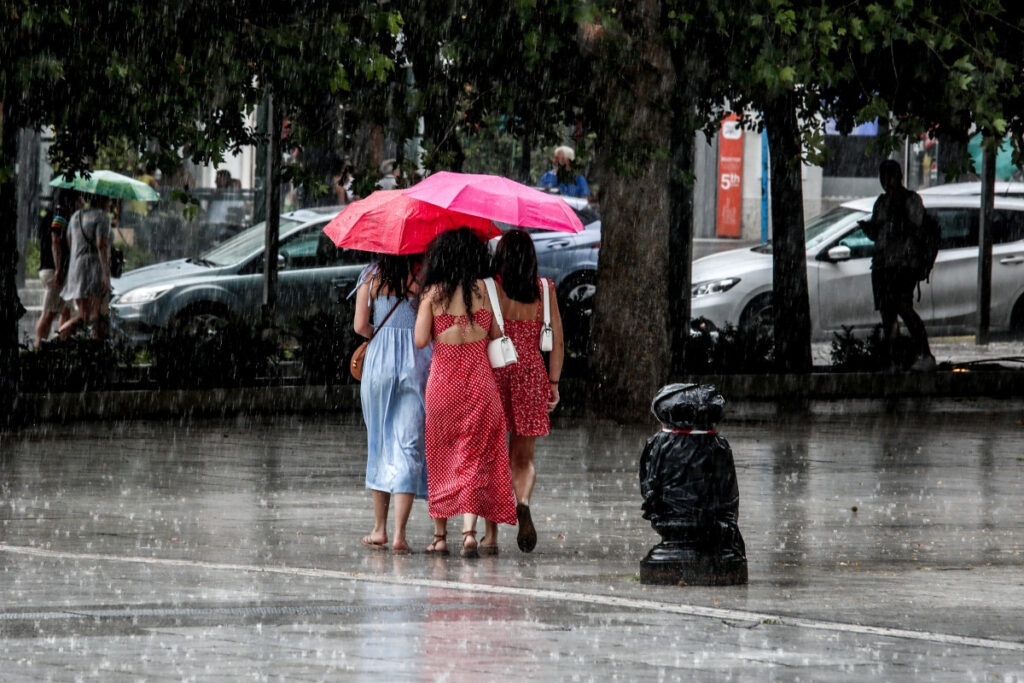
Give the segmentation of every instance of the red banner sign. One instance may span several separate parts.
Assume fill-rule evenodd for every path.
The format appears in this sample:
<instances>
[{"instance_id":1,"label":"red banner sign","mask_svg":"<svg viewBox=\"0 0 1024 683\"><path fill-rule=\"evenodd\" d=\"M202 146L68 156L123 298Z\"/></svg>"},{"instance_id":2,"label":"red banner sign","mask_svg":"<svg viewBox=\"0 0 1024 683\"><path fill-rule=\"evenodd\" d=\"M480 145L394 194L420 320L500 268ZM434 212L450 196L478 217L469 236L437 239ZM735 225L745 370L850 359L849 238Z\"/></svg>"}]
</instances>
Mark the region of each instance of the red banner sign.
<instances>
[{"instance_id":1,"label":"red banner sign","mask_svg":"<svg viewBox=\"0 0 1024 683\"><path fill-rule=\"evenodd\" d=\"M742 195L743 141L743 130L739 123L739 116L732 114L722 121L719 139L716 233L719 237L728 237L739 238L741 234Z\"/></svg>"}]
</instances>

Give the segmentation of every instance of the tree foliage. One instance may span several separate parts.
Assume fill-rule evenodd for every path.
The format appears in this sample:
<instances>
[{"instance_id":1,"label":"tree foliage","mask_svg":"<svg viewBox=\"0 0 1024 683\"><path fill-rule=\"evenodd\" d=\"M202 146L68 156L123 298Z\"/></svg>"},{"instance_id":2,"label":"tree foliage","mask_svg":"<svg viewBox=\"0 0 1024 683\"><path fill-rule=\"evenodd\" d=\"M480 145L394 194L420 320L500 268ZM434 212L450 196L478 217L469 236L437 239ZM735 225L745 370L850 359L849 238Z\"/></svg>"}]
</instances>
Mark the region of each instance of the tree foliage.
<instances>
[{"instance_id":1,"label":"tree foliage","mask_svg":"<svg viewBox=\"0 0 1024 683\"><path fill-rule=\"evenodd\" d=\"M577 38L582 6L571 0L547 0L483 3L466 0L407 1L397 4L410 30L404 32L403 53L409 60L415 73L415 92L411 94L409 116L424 116L427 137L433 152L427 166L458 170L463 158L459 140L464 130L493 125L497 120L506 132L523 139L528 150L532 141L560 142L559 127L580 121L585 127L593 121L594 103L590 86L592 64L581 55Z\"/></svg>"},{"instance_id":2,"label":"tree foliage","mask_svg":"<svg viewBox=\"0 0 1024 683\"><path fill-rule=\"evenodd\" d=\"M113 0L101 8L83 0L43 4L26 0L5 0L3 22L0 26L0 91L7 105L9 122L21 127L53 126L58 134L50 153L62 169L84 169L100 144L119 136L141 144L156 142L169 155L181 150L196 161L219 162L224 153L258 141L250 116L269 90L274 92L283 117L294 122L295 146L306 142L299 133L315 131L326 98L340 102L348 91L385 78L390 70L401 17L372 1L339 3L227 0L220 2L145 3L126 0Z\"/></svg>"}]
</instances>

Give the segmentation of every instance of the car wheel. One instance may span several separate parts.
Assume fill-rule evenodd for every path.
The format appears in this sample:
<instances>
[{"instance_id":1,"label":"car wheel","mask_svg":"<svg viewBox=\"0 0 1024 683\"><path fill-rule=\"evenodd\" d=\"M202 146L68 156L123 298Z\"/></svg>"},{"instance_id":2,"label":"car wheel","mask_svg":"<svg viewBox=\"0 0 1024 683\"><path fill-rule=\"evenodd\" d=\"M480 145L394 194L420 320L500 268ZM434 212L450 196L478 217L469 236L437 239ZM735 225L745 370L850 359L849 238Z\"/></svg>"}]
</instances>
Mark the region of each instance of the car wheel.
<instances>
[{"instance_id":1,"label":"car wheel","mask_svg":"<svg viewBox=\"0 0 1024 683\"><path fill-rule=\"evenodd\" d=\"M228 323L226 316L219 310L202 308L179 315L175 324L178 330L201 343L215 339L223 333Z\"/></svg>"},{"instance_id":2,"label":"car wheel","mask_svg":"<svg viewBox=\"0 0 1024 683\"><path fill-rule=\"evenodd\" d=\"M739 327L742 331L755 333L759 330L773 331L774 325L774 316L772 302L772 295L768 293L757 296L747 305L740 316Z\"/></svg>"},{"instance_id":3,"label":"car wheel","mask_svg":"<svg viewBox=\"0 0 1024 683\"><path fill-rule=\"evenodd\" d=\"M559 303L563 326L564 343L567 354L574 356L586 355L590 335L593 307L593 298L596 291L596 273L592 271L581 271L573 274L564 281L559 289Z\"/></svg>"},{"instance_id":4,"label":"car wheel","mask_svg":"<svg viewBox=\"0 0 1024 683\"><path fill-rule=\"evenodd\" d=\"M226 311L210 306L192 306L183 311L171 320L167 327L157 332L151 346L154 358L154 367L152 371L160 384L172 387L212 386L223 383L233 364L231 357L232 347L238 345L238 340L232 340Z\"/></svg>"}]
</instances>

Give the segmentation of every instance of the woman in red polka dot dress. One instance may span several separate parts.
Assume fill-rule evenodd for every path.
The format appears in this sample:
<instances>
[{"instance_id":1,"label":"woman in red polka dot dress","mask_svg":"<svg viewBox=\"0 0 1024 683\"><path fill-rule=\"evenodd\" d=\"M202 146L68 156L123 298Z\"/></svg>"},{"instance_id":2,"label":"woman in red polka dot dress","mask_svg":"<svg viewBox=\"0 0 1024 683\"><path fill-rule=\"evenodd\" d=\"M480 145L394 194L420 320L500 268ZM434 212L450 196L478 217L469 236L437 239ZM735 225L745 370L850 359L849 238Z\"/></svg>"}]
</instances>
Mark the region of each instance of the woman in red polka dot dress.
<instances>
[{"instance_id":1,"label":"woman in red polka dot dress","mask_svg":"<svg viewBox=\"0 0 1024 683\"><path fill-rule=\"evenodd\" d=\"M479 278L487 269L487 247L467 228L442 233L429 245L425 259L424 284L414 332L414 343L422 349L433 341L434 349L426 391L426 419L425 432L429 511L435 522L435 535L426 552L447 554L447 517L464 514L462 556L497 553L496 539L475 540L477 515L492 523L516 524L516 503L511 482L504 413L485 347L490 339L498 335L483 281Z\"/></svg>"},{"instance_id":2,"label":"woman in red polka dot dress","mask_svg":"<svg viewBox=\"0 0 1024 683\"><path fill-rule=\"evenodd\" d=\"M513 340L518 356L518 363L494 370L502 399L510 440L510 454L513 485L517 499L517 514L519 526L517 544L523 552L532 552L537 540L529 505L536 478L534 458L537 437L549 435L550 429L549 414L559 402L558 384L564 357L562 326L553 285L550 281L538 279L536 252L531 238L522 230L512 230L503 235L495 252L494 263L505 332ZM545 366L540 347L544 318L543 288L547 290L551 336L549 367Z\"/></svg>"}]
</instances>

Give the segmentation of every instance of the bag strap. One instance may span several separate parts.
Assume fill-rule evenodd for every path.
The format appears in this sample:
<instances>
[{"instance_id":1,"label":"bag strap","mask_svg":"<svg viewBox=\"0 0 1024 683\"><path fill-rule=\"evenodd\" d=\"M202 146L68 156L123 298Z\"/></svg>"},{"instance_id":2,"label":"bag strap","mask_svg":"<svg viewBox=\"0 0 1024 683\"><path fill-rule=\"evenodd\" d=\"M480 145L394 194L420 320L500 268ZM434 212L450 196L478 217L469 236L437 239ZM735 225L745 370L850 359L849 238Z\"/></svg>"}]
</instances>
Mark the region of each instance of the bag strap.
<instances>
[{"instance_id":1,"label":"bag strap","mask_svg":"<svg viewBox=\"0 0 1024 683\"><path fill-rule=\"evenodd\" d=\"M98 247L94 240L90 240L86 234L84 228L82 218L82 212L80 211L75 213L78 220L78 228L84 239L93 252L98 253Z\"/></svg>"},{"instance_id":2,"label":"bag strap","mask_svg":"<svg viewBox=\"0 0 1024 683\"><path fill-rule=\"evenodd\" d=\"M402 302L401 298L396 297L397 300L386 316L384 317L379 325L375 327L368 341L372 340L380 330Z\"/></svg>"},{"instance_id":3,"label":"bag strap","mask_svg":"<svg viewBox=\"0 0 1024 683\"><path fill-rule=\"evenodd\" d=\"M542 291L543 303L543 323L544 327L550 327L550 309L549 290L545 279L541 278L540 281Z\"/></svg>"},{"instance_id":4,"label":"bag strap","mask_svg":"<svg viewBox=\"0 0 1024 683\"><path fill-rule=\"evenodd\" d=\"M496 321L502 336L505 336L503 315L501 313L500 306L495 285L493 278L485 278L484 281L493 311L493 315Z\"/></svg>"}]
</instances>

